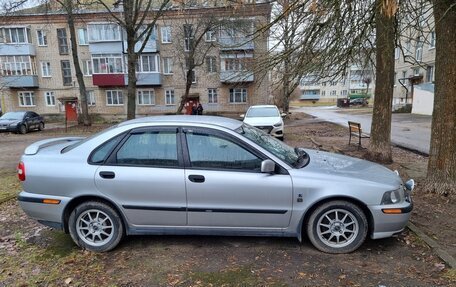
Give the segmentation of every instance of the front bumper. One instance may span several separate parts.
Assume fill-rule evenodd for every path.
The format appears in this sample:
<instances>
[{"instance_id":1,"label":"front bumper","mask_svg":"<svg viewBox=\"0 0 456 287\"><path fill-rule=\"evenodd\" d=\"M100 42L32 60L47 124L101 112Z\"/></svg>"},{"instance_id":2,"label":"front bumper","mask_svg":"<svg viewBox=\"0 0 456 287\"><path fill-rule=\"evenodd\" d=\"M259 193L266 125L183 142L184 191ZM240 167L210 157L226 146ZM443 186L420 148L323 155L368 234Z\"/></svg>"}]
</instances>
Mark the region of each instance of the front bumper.
<instances>
[{"instance_id":1,"label":"front bumper","mask_svg":"<svg viewBox=\"0 0 456 287\"><path fill-rule=\"evenodd\" d=\"M18 130L17 126L0 126L0 133L3 132L17 132Z\"/></svg>"},{"instance_id":2,"label":"front bumper","mask_svg":"<svg viewBox=\"0 0 456 287\"><path fill-rule=\"evenodd\" d=\"M50 226L56 228L63 228L63 216L65 208L71 199L67 197L55 196L39 194L30 193L23 191L18 195L18 200L19 204L25 213L30 217L36 220L45 225ZM43 199L51 199L61 201L57 204L49 204L43 203Z\"/></svg>"},{"instance_id":3,"label":"front bumper","mask_svg":"<svg viewBox=\"0 0 456 287\"><path fill-rule=\"evenodd\" d=\"M378 239L383 238L390 237L394 235L403 231L409 220L413 207L413 203L406 201L400 204L390 205L376 205L368 207L372 215L374 225L373 227L373 231L371 234L371 239ZM395 214L388 214L383 211L386 209L397 209L401 210L401 213Z\"/></svg>"}]
</instances>

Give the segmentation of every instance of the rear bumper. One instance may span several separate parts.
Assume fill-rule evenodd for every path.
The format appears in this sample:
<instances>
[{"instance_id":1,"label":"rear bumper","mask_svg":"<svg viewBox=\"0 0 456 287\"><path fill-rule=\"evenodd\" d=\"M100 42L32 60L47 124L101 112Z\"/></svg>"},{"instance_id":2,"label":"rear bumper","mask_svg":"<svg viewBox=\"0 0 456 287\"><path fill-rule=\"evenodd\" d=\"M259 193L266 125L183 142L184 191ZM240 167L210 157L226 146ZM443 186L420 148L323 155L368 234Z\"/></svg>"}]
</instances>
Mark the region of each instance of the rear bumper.
<instances>
[{"instance_id":1,"label":"rear bumper","mask_svg":"<svg viewBox=\"0 0 456 287\"><path fill-rule=\"evenodd\" d=\"M373 229L371 236L372 239L378 239L383 238L390 237L403 231L409 220L413 207L413 203L405 202L400 204L388 206L382 205L369 206L370 211L372 215L374 224ZM402 210L400 214L387 214L382 211L386 208L393 208Z\"/></svg>"},{"instance_id":2,"label":"rear bumper","mask_svg":"<svg viewBox=\"0 0 456 287\"><path fill-rule=\"evenodd\" d=\"M56 228L63 228L63 216L65 208L71 199L67 197L55 196L39 194L35 194L22 191L18 196L18 200L19 204L25 213L30 217L45 225L50 226ZM58 200L61 202L58 204L49 204L43 203L43 199L51 199Z\"/></svg>"}]
</instances>

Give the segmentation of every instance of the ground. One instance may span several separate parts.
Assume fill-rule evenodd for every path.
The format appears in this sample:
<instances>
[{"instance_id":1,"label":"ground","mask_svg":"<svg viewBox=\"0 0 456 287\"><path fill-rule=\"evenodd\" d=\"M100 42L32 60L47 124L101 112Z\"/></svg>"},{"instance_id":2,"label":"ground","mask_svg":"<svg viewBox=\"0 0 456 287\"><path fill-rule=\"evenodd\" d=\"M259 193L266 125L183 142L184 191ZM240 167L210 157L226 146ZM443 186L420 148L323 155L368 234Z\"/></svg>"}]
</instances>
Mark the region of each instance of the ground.
<instances>
[{"instance_id":1,"label":"ground","mask_svg":"<svg viewBox=\"0 0 456 287\"><path fill-rule=\"evenodd\" d=\"M21 210L15 200L5 200L15 196L20 187L13 171L25 146L34 141L52 136L87 135L104 127L96 126L87 129L72 128L67 132L56 129L42 133L36 132L25 135L0 134L0 286L226 286L448 286L456 284L455 270L449 270L430 248L408 230L396 237L379 240L369 240L357 251L351 254L339 255L324 254L314 249L306 238L302 243L292 238L216 237L202 236L129 236L112 252L97 254L81 250L75 246L67 234L43 226L28 218ZM359 157L364 155L365 150L354 145L348 146L348 130L336 125L319 121L303 114L294 114L286 123L285 140L288 144L333 151ZM454 199L426 195L418 185L412 221L440 243L454 256L456 247L454 243L455 226L451 223L455 215ZM398 169L403 177L413 176L418 179L424 175L426 158L394 147L395 163L389 168ZM363 141L363 147L369 142Z\"/></svg>"}]
</instances>

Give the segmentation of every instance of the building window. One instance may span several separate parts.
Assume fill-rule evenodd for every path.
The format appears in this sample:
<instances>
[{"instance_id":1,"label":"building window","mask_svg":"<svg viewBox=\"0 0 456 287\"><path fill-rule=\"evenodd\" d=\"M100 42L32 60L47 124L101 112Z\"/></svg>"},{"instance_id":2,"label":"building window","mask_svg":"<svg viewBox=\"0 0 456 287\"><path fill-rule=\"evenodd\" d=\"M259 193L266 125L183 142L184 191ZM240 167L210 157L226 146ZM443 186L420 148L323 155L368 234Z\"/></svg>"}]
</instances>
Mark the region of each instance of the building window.
<instances>
[{"instance_id":1,"label":"building window","mask_svg":"<svg viewBox=\"0 0 456 287\"><path fill-rule=\"evenodd\" d=\"M395 58L396 60L400 58L400 49L401 48L397 47L395 49Z\"/></svg>"},{"instance_id":2,"label":"building window","mask_svg":"<svg viewBox=\"0 0 456 287\"><path fill-rule=\"evenodd\" d=\"M87 105L90 106L94 106L96 105L96 101L95 94L93 90L88 90L90 91L86 91L86 95Z\"/></svg>"},{"instance_id":3,"label":"building window","mask_svg":"<svg viewBox=\"0 0 456 287\"><path fill-rule=\"evenodd\" d=\"M6 28L0 29L0 43L22 44L31 43L30 29L21 27L22 28Z\"/></svg>"},{"instance_id":4,"label":"building window","mask_svg":"<svg viewBox=\"0 0 456 287\"><path fill-rule=\"evenodd\" d=\"M211 57L206 57L206 60L207 72L214 73L212 72L217 72L217 66L216 57L210 56Z\"/></svg>"},{"instance_id":5,"label":"building window","mask_svg":"<svg viewBox=\"0 0 456 287\"><path fill-rule=\"evenodd\" d=\"M192 25L190 24L185 24L184 27L184 50L186 51L190 51L193 47L193 40L194 38Z\"/></svg>"},{"instance_id":6,"label":"building window","mask_svg":"<svg viewBox=\"0 0 456 287\"><path fill-rule=\"evenodd\" d=\"M55 96L54 92L50 91L46 92L45 91L45 96L46 106L55 106Z\"/></svg>"},{"instance_id":7,"label":"building window","mask_svg":"<svg viewBox=\"0 0 456 287\"><path fill-rule=\"evenodd\" d=\"M346 90L342 90L341 93L342 96L347 96L347 92L349 91Z\"/></svg>"},{"instance_id":8,"label":"building window","mask_svg":"<svg viewBox=\"0 0 456 287\"><path fill-rule=\"evenodd\" d=\"M434 66L427 66L426 73L426 82L433 82L434 80Z\"/></svg>"},{"instance_id":9,"label":"building window","mask_svg":"<svg viewBox=\"0 0 456 287\"><path fill-rule=\"evenodd\" d=\"M420 68L418 67L414 68L412 70L414 76L418 76L420 71Z\"/></svg>"},{"instance_id":10,"label":"building window","mask_svg":"<svg viewBox=\"0 0 456 287\"><path fill-rule=\"evenodd\" d=\"M106 74L119 73L123 73L123 62L122 55L120 54L94 54L92 56L93 70L93 74Z\"/></svg>"},{"instance_id":11,"label":"building window","mask_svg":"<svg viewBox=\"0 0 456 287\"><path fill-rule=\"evenodd\" d=\"M69 53L69 49L67 39L66 29L64 28L60 28L62 29L57 29L57 34L59 50L60 55L65 55Z\"/></svg>"},{"instance_id":12,"label":"building window","mask_svg":"<svg viewBox=\"0 0 456 287\"><path fill-rule=\"evenodd\" d=\"M321 94L321 96L325 96L325 91L322 91Z\"/></svg>"},{"instance_id":13,"label":"building window","mask_svg":"<svg viewBox=\"0 0 456 287\"><path fill-rule=\"evenodd\" d=\"M35 75L35 65L31 65L34 63L33 59L29 56L0 56L0 74L3 76L14 76L31 75Z\"/></svg>"},{"instance_id":14,"label":"building window","mask_svg":"<svg viewBox=\"0 0 456 287\"><path fill-rule=\"evenodd\" d=\"M137 72L158 72L158 56L156 55L141 55L138 60L137 62L136 69Z\"/></svg>"},{"instance_id":15,"label":"building window","mask_svg":"<svg viewBox=\"0 0 456 287\"><path fill-rule=\"evenodd\" d=\"M230 98L229 101L231 103L246 103L247 101L247 89L243 88L234 88L229 90L230 94Z\"/></svg>"},{"instance_id":16,"label":"building window","mask_svg":"<svg viewBox=\"0 0 456 287\"><path fill-rule=\"evenodd\" d=\"M191 82L192 84L196 84L197 83L196 72L197 71L193 70L190 72ZM188 71L186 71L186 74L188 74Z\"/></svg>"},{"instance_id":17,"label":"building window","mask_svg":"<svg viewBox=\"0 0 456 287\"><path fill-rule=\"evenodd\" d=\"M121 39L120 29L118 25L116 24L111 24L105 23L107 24L89 24L88 27L88 31L89 41L92 42L115 41L120 41Z\"/></svg>"},{"instance_id":18,"label":"building window","mask_svg":"<svg viewBox=\"0 0 456 287\"><path fill-rule=\"evenodd\" d=\"M213 88L209 88L208 91L208 102L209 104L213 104L218 103L218 100L217 89Z\"/></svg>"},{"instance_id":19,"label":"building window","mask_svg":"<svg viewBox=\"0 0 456 287\"><path fill-rule=\"evenodd\" d=\"M155 105L155 95L154 90L138 90L137 93L137 97L138 105Z\"/></svg>"},{"instance_id":20,"label":"building window","mask_svg":"<svg viewBox=\"0 0 456 287\"><path fill-rule=\"evenodd\" d=\"M214 30L210 30L205 33L205 41L207 42L211 42L216 41L216 32Z\"/></svg>"},{"instance_id":21,"label":"building window","mask_svg":"<svg viewBox=\"0 0 456 287\"><path fill-rule=\"evenodd\" d=\"M430 34L429 47L430 49L435 48L436 39L435 32L436 31L432 31Z\"/></svg>"},{"instance_id":22,"label":"building window","mask_svg":"<svg viewBox=\"0 0 456 287\"><path fill-rule=\"evenodd\" d=\"M416 41L415 60L419 62L422 61L422 54L423 42L421 37L418 37Z\"/></svg>"},{"instance_id":23,"label":"building window","mask_svg":"<svg viewBox=\"0 0 456 287\"><path fill-rule=\"evenodd\" d=\"M331 81L330 84L330 86L336 86L337 85L337 81Z\"/></svg>"},{"instance_id":24,"label":"building window","mask_svg":"<svg viewBox=\"0 0 456 287\"><path fill-rule=\"evenodd\" d=\"M406 78L406 74L407 72L406 71L402 71L402 79L404 82L402 83L405 83Z\"/></svg>"},{"instance_id":25,"label":"building window","mask_svg":"<svg viewBox=\"0 0 456 287\"><path fill-rule=\"evenodd\" d=\"M87 45L89 44L88 39L88 35L87 28L79 28L78 31L78 40L79 45Z\"/></svg>"},{"instance_id":26,"label":"building window","mask_svg":"<svg viewBox=\"0 0 456 287\"><path fill-rule=\"evenodd\" d=\"M175 105L175 97L174 90L172 89L166 89L165 92L165 104L168 105Z\"/></svg>"},{"instance_id":27,"label":"building window","mask_svg":"<svg viewBox=\"0 0 456 287\"><path fill-rule=\"evenodd\" d=\"M325 81L321 82L322 87L323 86L326 86L328 84L326 83L328 82Z\"/></svg>"},{"instance_id":28,"label":"building window","mask_svg":"<svg viewBox=\"0 0 456 287\"><path fill-rule=\"evenodd\" d=\"M161 35L162 43L172 43L171 30L171 26L164 26L160 28L161 32Z\"/></svg>"},{"instance_id":29,"label":"building window","mask_svg":"<svg viewBox=\"0 0 456 287\"><path fill-rule=\"evenodd\" d=\"M37 30L37 38L38 46L47 46L47 36L46 31L42 30Z\"/></svg>"},{"instance_id":30,"label":"building window","mask_svg":"<svg viewBox=\"0 0 456 287\"><path fill-rule=\"evenodd\" d=\"M18 93L19 101L19 106L26 107L31 106L35 106L34 100L35 102L34 92L20 92Z\"/></svg>"},{"instance_id":31,"label":"building window","mask_svg":"<svg viewBox=\"0 0 456 287\"><path fill-rule=\"evenodd\" d=\"M84 60L82 63L83 75L86 76L91 76L92 74L92 64L91 60Z\"/></svg>"},{"instance_id":32,"label":"building window","mask_svg":"<svg viewBox=\"0 0 456 287\"><path fill-rule=\"evenodd\" d=\"M71 86L72 84L72 79L70 61L68 60L63 60L61 61L61 65L63 84L65 86Z\"/></svg>"},{"instance_id":33,"label":"building window","mask_svg":"<svg viewBox=\"0 0 456 287\"><path fill-rule=\"evenodd\" d=\"M410 55L412 54L411 41L412 40L407 40L405 43L405 53L406 55Z\"/></svg>"},{"instance_id":34,"label":"building window","mask_svg":"<svg viewBox=\"0 0 456 287\"><path fill-rule=\"evenodd\" d=\"M50 62L44 61L46 62L41 62L41 67L42 77L51 77L51 69Z\"/></svg>"},{"instance_id":35,"label":"building window","mask_svg":"<svg viewBox=\"0 0 456 287\"><path fill-rule=\"evenodd\" d=\"M173 74L173 59L169 57L165 57L167 58L163 58L163 73L166 74Z\"/></svg>"},{"instance_id":36,"label":"building window","mask_svg":"<svg viewBox=\"0 0 456 287\"><path fill-rule=\"evenodd\" d=\"M336 96L337 95L337 91L336 90L332 90L330 93L331 96Z\"/></svg>"},{"instance_id":37,"label":"building window","mask_svg":"<svg viewBox=\"0 0 456 287\"><path fill-rule=\"evenodd\" d=\"M106 102L107 106L118 106L123 105L123 92L120 90L110 90L106 91Z\"/></svg>"},{"instance_id":38,"label":"building window","mask_svg":"<svg viewBox=\"0 0 456 287\"><path fill-rule=\"evenodd\" d=\"M228 71L243 71L247 70L247 64L249 60L248 58L228 58L224 60L225 64L225 70Z\"/></svg>"}]
</instances>

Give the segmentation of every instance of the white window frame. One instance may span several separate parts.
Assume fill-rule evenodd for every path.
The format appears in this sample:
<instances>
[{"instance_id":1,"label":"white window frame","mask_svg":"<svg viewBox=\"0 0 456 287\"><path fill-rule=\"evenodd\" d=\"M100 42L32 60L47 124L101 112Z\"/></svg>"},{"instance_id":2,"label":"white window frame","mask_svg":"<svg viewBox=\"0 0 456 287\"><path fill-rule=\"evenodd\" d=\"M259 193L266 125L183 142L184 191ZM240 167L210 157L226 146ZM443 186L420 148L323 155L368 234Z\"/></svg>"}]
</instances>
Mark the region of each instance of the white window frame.
<instances>
[{"instance_id":1,"label":"white window frame","mask_svg":"<svg viewBox=\"0 0 456 287\"><path fill-rule=\"evenodd\" d=\"M137 59L136 71L140 73L157 73L160 71L159 66L159 56L156 54L142 54L143 55L140 55L138 61ZM153 60L154 70L150 70L150 64L148 70L145 70L145 66L147 66L143 64L145 63L144 58L150 59L148 58L153 58Z\"/></svg>"},{"instance_id":2,"label":"white window frame","mask_svg":"<svg viewBox=\"0 0 456 287\"><path fill-rule=\"evenodd\" d=\"M218 104L218 92L216 88L209 88L207 89L208 93L208 104Z\"/></svg>"},{"instance_id":3,"label":"white window frame","mask_svg":"<svg viewBox=\"0 0 456 287\"><path fill-rule=\"evenodd\" d=\"M31 56L25 55L20 56L0 56L0 75L5 76L15 76L32 75L36 75L36 70L35 63Z\"/></svg>"},{"instance_id":4,"label":"white window frame","mask_svg":"<svg viewBox=\"0 0 456 287\"><path fill-rule=\"evenodd\" d=\"M430 34L429 46L429 50L434 49L435 49L435 45L436 41L435 31L431 31Z\"/></svg>"},{"instance_id":5,"label":"white window frame","mask_svg":"<svg viewBox=\"0 0 456 287\"><path fill-rule=\"evenodd\" d=\"M174 89L165 89L165 103L168 107L169 106L175 105L175 93Z\"/></svg>"},{"instance_id":6,"label":"white window frame","mask_svg":"<svg viewBox=\"0 0 456 287\"><path fill-rule=\"evenodd\" d=\"M88 37L89 43L94 42L112 42L121 41L121 31L119 25L114 23L92 23L87 25L88 33ZM108 31L110 34L109 36Z\"/></svg>"},{"instance_id":7,"label":"white window frame","mask_svg":"<svg viewBox=\"0 0 456 287\"><path fill-rule=\"evenodd\" d=\"M205 42L213 42L217 40L216 37L216 31L214 30L208 30L205 34Z\"/></svg>"},{"instance_id":8,"label":"white window frame","mask_svg":"<svg viewBox=\"0 0 456 287\"><path fill-rule=\"evenodd\" d=\"M82 65L83 71L82 71L84 76L87 77L91 77L93 73L92 66L92 61L90 60L83 60Z\"/></svg>"},{"instance_id":9,"label":"white window frame","mask_svg":"<svg viewBox=\"0 0 456 287\"><path fill-rule=\"evenodd\" d=\"M106 93L106 106L122 106L124 105L123 100L123 91L121 90L107 90ZM111 99L111 101L108 100ZM116 101L113 100L115 99ZM116 102L118 103L113 103Z\"/></svg>"},{"instance_id":10,"label":"white window frame","mask_svg":"<svg viewBox=\"0 0 456 287\"><path fill-rule=\"evenodd\" d=\"M40 64L42 76L44 78L48 78L52 77L52 70L49 61L41 61Z\"/></svg>"},{"instance_id":11,"label":"white window frame","mask_svg":"<svg viewBox=\"0 0 456 287\"><path fill-rule=\"evenodd\" d=\"M229 90L229 103L232 104L243 104L247 103L247 101L248 93L246 88L232 88L230 89ZM236 96L239 95L240 95L241 99L241 101L236 101Z\"/></svg>"},{"instance_id":12,"label":"white window frame","mask_svg":"<svg viewBox=\"0 0 456 287\"><path fill-rule=\"evenodd\" d=\"M400 58L400 49L401 48L397 47L395 49L395 58L396 60Z\"/></svg>"},{"instance_id":13,"label":"white window frame","mask_svg":"<svg viewBox=\"0 0 456 287\"><path fill-rule=\"evenodd\" d=\"M56 104L55 97L55 93L52 91L47 91L43 93L45 94L44 95L45 101L46 106L55 106Z\"/></svg>"},{"instance_id":14,"label":"white window frame","mask_svg":"<svg viewBox=\"0 0 456 287\"><path fill-rule=\"evenodd\" d=\"M140 106L154 106L155 104L155 91L152 89L141 89L137 90L137 104ZM145 103L144 98L146 95L148 99L148 103Z\"/></svg>"},{"instance_id":15,"label":"white window frame","mask_svg":"<svg viewBox=\"0 0 456 287\"><path fill-rule=\"evenodd\" d=\"M207 72L210 73L216 73L217 71L217 57L213 56L208 56L207 55L206 60L208 63L206 64Z\"/></svg>"},{"instance_id":16,"label":"white window frame","mask_svg":"<svg viewBox=\"0 0 456 287\"><path fill-rule=\"evenodd\" d=\"M94 106L96 105L96 101L95 92L94 90L88 90L86 91L86 95L87 105L90 106Z\"/></svg>"},{"instance_id":17,"label":"white window frame","mask_svg":"<svg viewBox=\"0 0 456 287\"><path fill-rule=\"evenodd\" d=\"M163 57L163 74L168 75L172 75L173 73L173 58L171 57Z\"/></svg>"},{"instance_id":18,"label":"white window frame","mask_svg":"<svg viewBox=\"0 0 456 287\"><path fill-rule=\"evenodd\" d=\"M30 34L30 29L26 27L8 27L2 29L4 43L9 44L29 44L31 43ZM15 31L17 41L19 38L19 34L18 31L19 29L23 30L23 37L24 41L18 41L13 42L12 40L13 30Z\"/></svg>"},{"instance_id":19,"label":"white window frame","mask_svg":"<svg viewBox=\"0 0 456 287\"><path fill-rule=\"evenodd\" d=\"M78 39L78 44L81 46L85 46L89 45L88 30L87 28L79 28L77 29Z\"/></svg>"},{"instance_id":20,"label":"white window frame","mask_svg":"<svg viewBox=\"0 0 456 287\"><path fill-rule=\"evenodd\" d=\"M163 26L160 28L161 36L161 43L166 44L172 43L171 26Z\"/></svg>"},{"instance_id":21,"label":"white window frame","mask_svg":"<svg viewBox=\"0 0 456 287\"><path fill-rule=\"evenodd\" d=\"M426 82L432 82L430 83L434 82L435 72L435 66L433 65L428 65L426 68ZM430 70L431 72L431 76L429 76L429 67L431 68Z\"/></svg>"},{"instance_id":22,"label":"white window frame","mask_svg":"<svg viewBox=\"0 0 456 287\"><path fill-rule=\"evenodd\" d=\"M124 59L122 55L123 54L93 54L91 59L92 63L92 74L124 74ZM115 67L112 71L110 68L110 64L115 64L111 67ZM105 65L105 68L102 68L102 65ZM99 68L98 72L96 68L97 67ZM119 72L119 68L120 66L120 70ZM98 66L97 64L98 61Z\"/></svg>"},{"instance_id":23,"label":"white window frame","mask_svg":"<svg viewBox=\"0 0 456 287\"><path fill-rule=\"evenodd\" d=\"M197 78L195 69L193 69L192 72L193 76L192 78L192 82L190 83L195 84L197 83ZM186 76L188 71L188 69L186 72Z\"/></svg>"},{"instance_id":24,"label":"white window frame","mask_svg":"<svg viewBox=\"0 0 456 287\"><path fill-rule=\"evenodd\" d=\"M35 96L33 91L21 91L23 92L18 92L18 102L20 107L34 107L35 105ZM26 97L28 97L30 101L30 104L26 104Z\"/></svg>"},{"instance_id":25,"label":"white window frame","mask_svg":"<svg viewBox=\"0 0 456 287\"><path fill-rule=\"evenodd\" d=\"M41 29L36 31L37 37L37 45L40 47L44 47L48 46L47 37L47 32L45 30L41 30Z\"/></svg>"}]
</instances>

